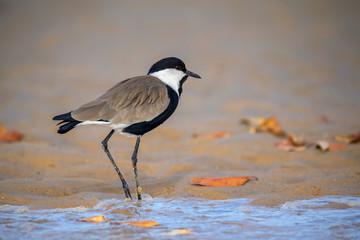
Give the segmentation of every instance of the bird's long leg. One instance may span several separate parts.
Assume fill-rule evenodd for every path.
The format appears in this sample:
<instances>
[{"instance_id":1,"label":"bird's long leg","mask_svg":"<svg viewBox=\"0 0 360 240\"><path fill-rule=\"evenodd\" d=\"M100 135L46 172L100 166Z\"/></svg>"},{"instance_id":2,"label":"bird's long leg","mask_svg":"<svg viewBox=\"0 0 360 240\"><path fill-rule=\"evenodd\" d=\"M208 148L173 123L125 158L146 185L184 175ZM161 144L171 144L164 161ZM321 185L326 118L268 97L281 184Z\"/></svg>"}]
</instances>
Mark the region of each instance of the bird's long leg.
<instances>
[{"instance_id":1,"label":"bird's long leg","mask_svg":"<svg viewBox=\"0 0 360 240\"><path fill-rule=\"evenodd\" d=\"M140 142L141 136L138 136L137 139L132 156L132 162L134 170L135 177L136 183L136 189L137 195L139 202L142 198L141 197L141 190L138 179L137 166L137 155Z\"/></svg>"},{"instance_id":2,"label":"bird's long leg","mask_svg":"<svg viewBox=\"0 0 360 240\"><path fill-rule=\"evenodd\" d=\"M112 164L116 171L122 183L126 198L130 199L130 200L132 199L128 185L126 181L116 164L111 154L108 149L107 143L109 139L110 139L114 132L114 130L111 130L110 132L101 143L104 150Z\"/></svg>"}]
</instances>

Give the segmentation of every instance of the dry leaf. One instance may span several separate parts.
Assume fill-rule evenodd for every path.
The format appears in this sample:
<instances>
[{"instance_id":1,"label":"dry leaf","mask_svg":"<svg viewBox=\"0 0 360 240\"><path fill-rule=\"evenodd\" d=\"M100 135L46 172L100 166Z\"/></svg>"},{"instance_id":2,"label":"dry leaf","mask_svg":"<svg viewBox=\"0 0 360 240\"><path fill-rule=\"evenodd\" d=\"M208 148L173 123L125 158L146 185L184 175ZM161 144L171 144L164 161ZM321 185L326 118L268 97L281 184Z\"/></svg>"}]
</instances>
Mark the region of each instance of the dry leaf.
<instances>
[{"instance_id":1,"label":"dry leaf","mask_svg":"<svg viewBox=\"0 0 360 240\"><path fill-rule=\"evenodd\" d=\"M303 139L304 138L299 138L295 137L295 135L291 133L289 133L288 137L277 143L276 146L280 149L287 151L303 151L307 149L307 145L306 147L305 142Z\"/></svg>"},{"instance_id":2,"label":"dry leaf","mask_svg":"<svg viewBox=\"0 0 360 240\"><path fill-rule=\"evenodd\" d=\"M205 178L194 178L189 182L194 185L213 187L224 186L240 186L245 184L249 179L253 179L258 180L258 178L253 176L242 176L238 177L225 177Z\"/></svg>"},{"instance_id":3,"label":"dry leaf","mask_svg":"<svg viewBox=\"0 0 360 240\"><path fill-rule=\"evenodd\" d=\"M358 133L350 135L349 136L345 138L337 136L334 137L336 141L342 142L345 143L355 143L360 142L360 130Z\"/></svg>"},{"instance_id":4,"label":"dry leaf","mask_svg":"<svg viewBox=\"0 0 360 240\"><path fill-rule=\"evenodd\" d=\"M330 151L335 150L342 150L346 148L348 146L344 144L334 143L330 143L329 148Z\"/></svg>"},{"instance_id":5,"label":"dry leaf","mask_svg":"<svg viewBox=\"0 0 360 240\"><path fill-rule=\"evenodd\" d=\"M277 136L281 137L286 136L286 132L282 129L276 117L274 116L273 116L266 119L262 118L252 119L241 119L239 123L247 125L249 126L249 132L252 133L265 132L269 132Z\"/></svg>"},{"instance_id":6,"label":"dry leaf","mask_svg":"<svg viewBox=\"0 0 360 240\"><path fill-rule=\"evenodd\" d=\"M246 125L248 126L248 130L251 134L255 134L257 132L257 128L261 125L266 121L266 119L262 117L258 117L260 118L246 118L240 119L240 124Z\"/></svg>"},{"instance_id":7,"label":"dry leaf","mask_svg":"<svg viewBox=\"0 0 360 240\"><path fill-rule=\"evenodd\" d=\"M286 135L286 133L281 127L276 117L274 116L272 116L264 121L261 125L259 125L256 129L257 132L263 132L263 131L272 133L276 135L281 137Z\"/></svg>"},{"instance_id":8,"label":"dry leaf","mask_svg":"<svg viewBox=\"0 0 360 240\"><path fill-rule=\"evenodd\" d=\"M213 132L205 133L195 134L194 133L193 138L228 138L232 135L229 132L217 131Z\"/></svg>"},{"instance_id":9,"label":"dry leaf","mask_svg":"<svg viewBox=\"0 0 360 240\"><path fill-rule=\"evenodd\" d=\"M8 130L2 125L0 123L0 136L4 135Z\"/></svg>"},{"instance_id":10,"label":"dry leaf","mask_svg":"<svg viewBox=\"0 0 360 240\"><path fill-rule=\"evenodd\" d=\"M328 141L324 141L320 140L322 141L318 141L315 143L315 147L318 149L322 150L324 152L329 150L329 143Z\"/></svg>"},{"instance_id":11,"label":"dry leaf","mask_svg":"<svg viewBox=\"0 0 360 240\"><path fill-rule=\"evenodd\" d=\"M16 142L21 140L22 136L22 134L18 131L14 130L10 131L5 127L2 125L0 125L0 143L3 142Z\"/></svg>"},{"instance_id":12,"label":"dry leaf","mask_svg":"<svg viewBox=\"0 0 360 240\"><path fill-rule=\"evenodd\" d=\"M315 142L315 146L318 150L319 149L324 152L327 151L340 150L345 149L347 145L345 144L336 143L332 143L328 141L324 140L323 140Z\"/></svg>"},{"instance_id":13,"label":"dry leaf","mask_svg":"<svg viewBox=\"0 0 360 240\"><path fill-rule=\"evenodd\" d=\"M111 222L111 224L126 224L139 227L143 227L147 228L157 226L159 225L158 222L154 221L127 221L125 222Z\"/></svg>"},{"instance_id":14,"label":"dry leaf","mask_svg":"<svg viewBox=\"0 0 360 240\"><path fill-rule=\"evenodd\" d=\"M262 124L266 121L266 119L262 117L258 117L260 118L246 118L240 119L240 124L246 125L250 127L258 126Z\"/></svg>"},{"instance_id":15,"label":"dry leaf","mask_svg":"<svg viewBox=\"0 0 360 240\"><path fill-rule=\"evenodd\" d=\"M325 115L321 115L317 117L319 118L317 120L320 122L324 123L328 123L330 121L328 117Z\"/></svg>"},{"instance_id":16,"label":"dry leaf","mask_svg":"<svg viewBox=\"0 0 360 240\"><path fill-rule=\"evenodd\" d=\"M167 235L173 236L184 235L190 235L194 234L194 232L190 230L186 229L175 229L177 230L173 230L165 233Z\"/></svg>"},{"instance_id":17,"label":"dry leaf","mask_svg":"<svg viewBox=\"0 0 360 240\"><path fill-rule=\"evenodd\" d=\"M92 217L79 220L79 221L86 222L97 223L106 221L107 222L109 221L106 217L102 215L100 215Z\"/></svg>"}]
</instances>

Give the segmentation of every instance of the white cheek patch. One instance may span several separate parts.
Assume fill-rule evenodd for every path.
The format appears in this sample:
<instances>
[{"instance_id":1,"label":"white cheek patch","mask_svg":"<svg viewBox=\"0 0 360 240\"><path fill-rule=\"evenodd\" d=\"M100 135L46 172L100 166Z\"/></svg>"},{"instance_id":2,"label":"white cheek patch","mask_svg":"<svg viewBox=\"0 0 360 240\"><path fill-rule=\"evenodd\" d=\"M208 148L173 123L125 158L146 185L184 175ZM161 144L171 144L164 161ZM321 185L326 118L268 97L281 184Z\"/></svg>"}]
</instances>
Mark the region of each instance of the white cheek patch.
<instances>
[{"instance_id":1,"label":"white cheek patch","mask_svg":"<svg viewBox=\"0 0 360 240\"><path fill-rule=\"evenodd\" d=\"M179 70L173 69L165 69L160 71L152 73L150 75L158 78L163 82L169 86L179 95L179 94L178 90L180 86L180 82L182 78L186 75L185 73Z\"/></svg>"}]
</instances>

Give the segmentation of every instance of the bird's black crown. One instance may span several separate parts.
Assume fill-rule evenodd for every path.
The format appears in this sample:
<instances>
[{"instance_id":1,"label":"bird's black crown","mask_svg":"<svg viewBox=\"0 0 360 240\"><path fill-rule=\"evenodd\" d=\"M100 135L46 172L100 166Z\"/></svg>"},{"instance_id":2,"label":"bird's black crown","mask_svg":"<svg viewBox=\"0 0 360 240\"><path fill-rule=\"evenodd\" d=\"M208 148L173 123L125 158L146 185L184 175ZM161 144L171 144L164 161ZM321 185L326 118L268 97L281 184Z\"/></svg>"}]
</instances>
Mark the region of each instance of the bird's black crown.
<instances>
[{"instance_id":1,"label":"bird's black crown","mask_svg":"<svg viewBox=\"0 0 360 240\"><path fill-rule=\"evenodd\" d=\"M148 73L148 75L152 73L160 71L166 69L171 69L171 68L179 70L184 72L185 74L186 72L186 68L184 62L178 58L174 57L169 57L160 60L154 64L153 64Z\"/></svg>"}]
</instances>

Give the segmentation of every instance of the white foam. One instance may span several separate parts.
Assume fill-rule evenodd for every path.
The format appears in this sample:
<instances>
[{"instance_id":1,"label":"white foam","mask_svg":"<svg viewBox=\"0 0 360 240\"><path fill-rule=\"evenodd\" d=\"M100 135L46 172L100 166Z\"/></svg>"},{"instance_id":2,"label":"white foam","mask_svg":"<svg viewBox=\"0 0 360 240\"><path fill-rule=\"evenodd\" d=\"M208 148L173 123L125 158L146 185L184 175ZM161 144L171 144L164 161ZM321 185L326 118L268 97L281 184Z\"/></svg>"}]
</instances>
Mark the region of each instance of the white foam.
<instances>
[{"instance_id":1,"label":"white foam","mask_svg":"<svg viewBox=\"0 0 360 240\"><path fill-rule=\"evenodd\" d=\"M7 205L1 205L0 208L0 212L7 213L20 213L20 214L29 212L30 211L27 207L23 206L17 206L9 205L5 204Z\"/></svg>"},{"instance_id":2,"label":"white foam","mask_svg":"<svg viewBox=\"0 0 360 240\"><path fill-rule=\"evenodd\" d=\"M325 197L309 199L307 200L302 200L292 201L284 203L281 207L281 209L287 209L289 210L313 207L317 207L333 203L339 203L347 205L349 207L353 207L360 206L360 200L358 197L344 196L325 196Z\"/></svg>"}]
</instances>

